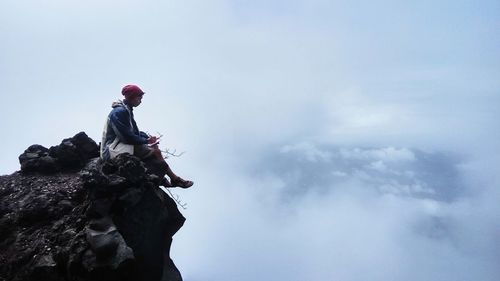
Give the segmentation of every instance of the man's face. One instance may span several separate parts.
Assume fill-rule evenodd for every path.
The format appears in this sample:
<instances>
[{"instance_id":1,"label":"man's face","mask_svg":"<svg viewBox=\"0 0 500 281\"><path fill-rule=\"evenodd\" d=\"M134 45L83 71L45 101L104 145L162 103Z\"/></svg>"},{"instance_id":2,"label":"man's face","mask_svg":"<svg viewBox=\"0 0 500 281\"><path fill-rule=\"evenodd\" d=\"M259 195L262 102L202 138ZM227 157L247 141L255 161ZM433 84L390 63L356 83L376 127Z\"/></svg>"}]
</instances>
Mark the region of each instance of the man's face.
<instances>
[{"instance_id":1,"label":"man's face","mask_svg":"<svg viewBox=\"0 0 500 281\"><path fill-rule=\"evenodd\" d=\"M142 96L144 95L137 95L135 96L134 96L129 99L128 98L128 102L132 107L136 107L141 104L142 100Z\"/></svg>"}]
</instances>

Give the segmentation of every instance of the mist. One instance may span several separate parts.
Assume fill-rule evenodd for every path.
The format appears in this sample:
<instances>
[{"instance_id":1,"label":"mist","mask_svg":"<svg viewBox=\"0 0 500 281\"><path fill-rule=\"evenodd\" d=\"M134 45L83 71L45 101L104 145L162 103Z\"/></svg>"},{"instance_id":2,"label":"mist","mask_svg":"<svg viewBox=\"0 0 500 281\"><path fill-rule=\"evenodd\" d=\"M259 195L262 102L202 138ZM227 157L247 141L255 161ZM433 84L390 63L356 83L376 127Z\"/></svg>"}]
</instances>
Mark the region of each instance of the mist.
<instances>
[{"instance_id":1,"label":"mist","mask_svg":"<svg viewBox=\"0 0 500 281\"><path fill-rule=\"evenodd\" d=\"M161 146L185 154L167 160L177 173L196 182L190 190L173 190L187 206L185 226L174 236L172 256L186 281L206 280L495 280L499 273L499 171L499 90L498 19L500 8L498 1L451 1L411 3L407 1L298 1L100 1L1 1L0 5L0 78L4 108L0 113L3 144L0 172L5 175L20 169L16 158L31 144L54 145L82 130L98 142L112 101L119 99L122 85L136 83L146 92L141 106L134 110L139 129L163 136Z\"/></svg>"}]
</instances>

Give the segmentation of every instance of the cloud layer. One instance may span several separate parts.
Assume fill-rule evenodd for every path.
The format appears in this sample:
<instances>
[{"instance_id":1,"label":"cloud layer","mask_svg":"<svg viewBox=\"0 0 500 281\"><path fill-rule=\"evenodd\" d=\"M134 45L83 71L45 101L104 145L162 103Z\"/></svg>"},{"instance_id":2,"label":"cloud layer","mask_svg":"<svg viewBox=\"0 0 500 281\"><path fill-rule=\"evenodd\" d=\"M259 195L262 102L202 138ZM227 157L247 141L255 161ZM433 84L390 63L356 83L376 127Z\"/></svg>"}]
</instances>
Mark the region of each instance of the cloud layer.
<instances>
[{"instance_id":1,"label":"cloud layer","mask_svg":"<svg viewBox=\"0 0 500 281\"><path fill-rule=\"evenodd\" d=\"M3 146L0 173L5 174L18 170L17 156L33 142L49 146L82 130L98 141L112 100L120 98L119 90L125 83L137 83L148 93L135 113L141 129L164 134L162 145L188 153L169 161L178 173L197 182L193 190L177 191L188 205L186 226L175 237L173 257L187 280L494 280L499 273L499 182L498 107L500 100L498 41L498 1L445 1L435 2L367 1L238 1L88 1L80 3L56 0L0 2L0 81L4 108L0 112Z\"/></svg>"},{"instance_id":2,"label":"cloud layer","mask_svg":"<svg viewBox=\"0 0 500 281\"><path fill-rule=\"evenodd\" d=\"M189 220L176 241L177 256L185 269L189 280L337 280L494 280L498 274L498 229L499 195L497 181L483 182L489 176L464 163L462 159L439 153L426 153L406 148L354 148L322 147L309 143L299 143L268 151L252 173L224 167L226 175L221 183L218 173L203 178L202 190L197 190L196 198L186 198L191 204L187 212ZM199 254L193 257L191 252L184 249L190 249ZM200 268L195 267L199 263L207 266ZM208 202L198 197L211 198ZM192 221L193 217L198 217L199 221Z\"/></svg>"}]
</instances>

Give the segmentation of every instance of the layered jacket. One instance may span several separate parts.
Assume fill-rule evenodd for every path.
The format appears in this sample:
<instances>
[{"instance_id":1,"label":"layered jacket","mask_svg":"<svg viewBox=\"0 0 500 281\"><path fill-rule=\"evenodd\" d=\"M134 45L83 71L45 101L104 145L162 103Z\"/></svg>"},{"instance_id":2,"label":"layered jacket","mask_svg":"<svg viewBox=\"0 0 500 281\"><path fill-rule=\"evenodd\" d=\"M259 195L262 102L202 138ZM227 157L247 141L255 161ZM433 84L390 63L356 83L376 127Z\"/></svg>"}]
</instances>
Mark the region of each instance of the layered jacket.
<instances>
[{"instance_id":1,"label":"layered jacket","mask_svg":"<svg viewBox=\"0 0 500 281\"><path fill-rule=\"evenodd\" d=\"M109 114L104 127L101 145L101 158L107 161L110 157L109 151L109 147L113 142L114 144L121 143L135 145L147 144L149 136L146 133L139 131L133 115L133 108L121 100L112 104L112 108L113 108Z\"/></svg>"}]
</instances>

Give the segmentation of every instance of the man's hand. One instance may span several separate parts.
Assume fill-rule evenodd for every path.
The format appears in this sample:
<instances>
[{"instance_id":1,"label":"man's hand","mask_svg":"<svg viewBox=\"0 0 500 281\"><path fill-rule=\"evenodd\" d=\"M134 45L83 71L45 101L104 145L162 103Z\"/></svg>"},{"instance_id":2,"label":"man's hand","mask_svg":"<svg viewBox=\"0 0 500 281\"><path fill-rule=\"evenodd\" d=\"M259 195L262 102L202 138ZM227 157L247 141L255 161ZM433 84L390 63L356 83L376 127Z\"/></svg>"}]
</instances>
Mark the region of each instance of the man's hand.
<instances>
[{"instance_id":1,"label":"man's hand","mask_svg":"<svg viewBox=\"0 0 500 281\"><path fill-rule=\"evenodd\" d=\"M155 136L150 136L148 139L148 144L157 144L159 142L157 137Z\"/></svg>"}]
</instances>

